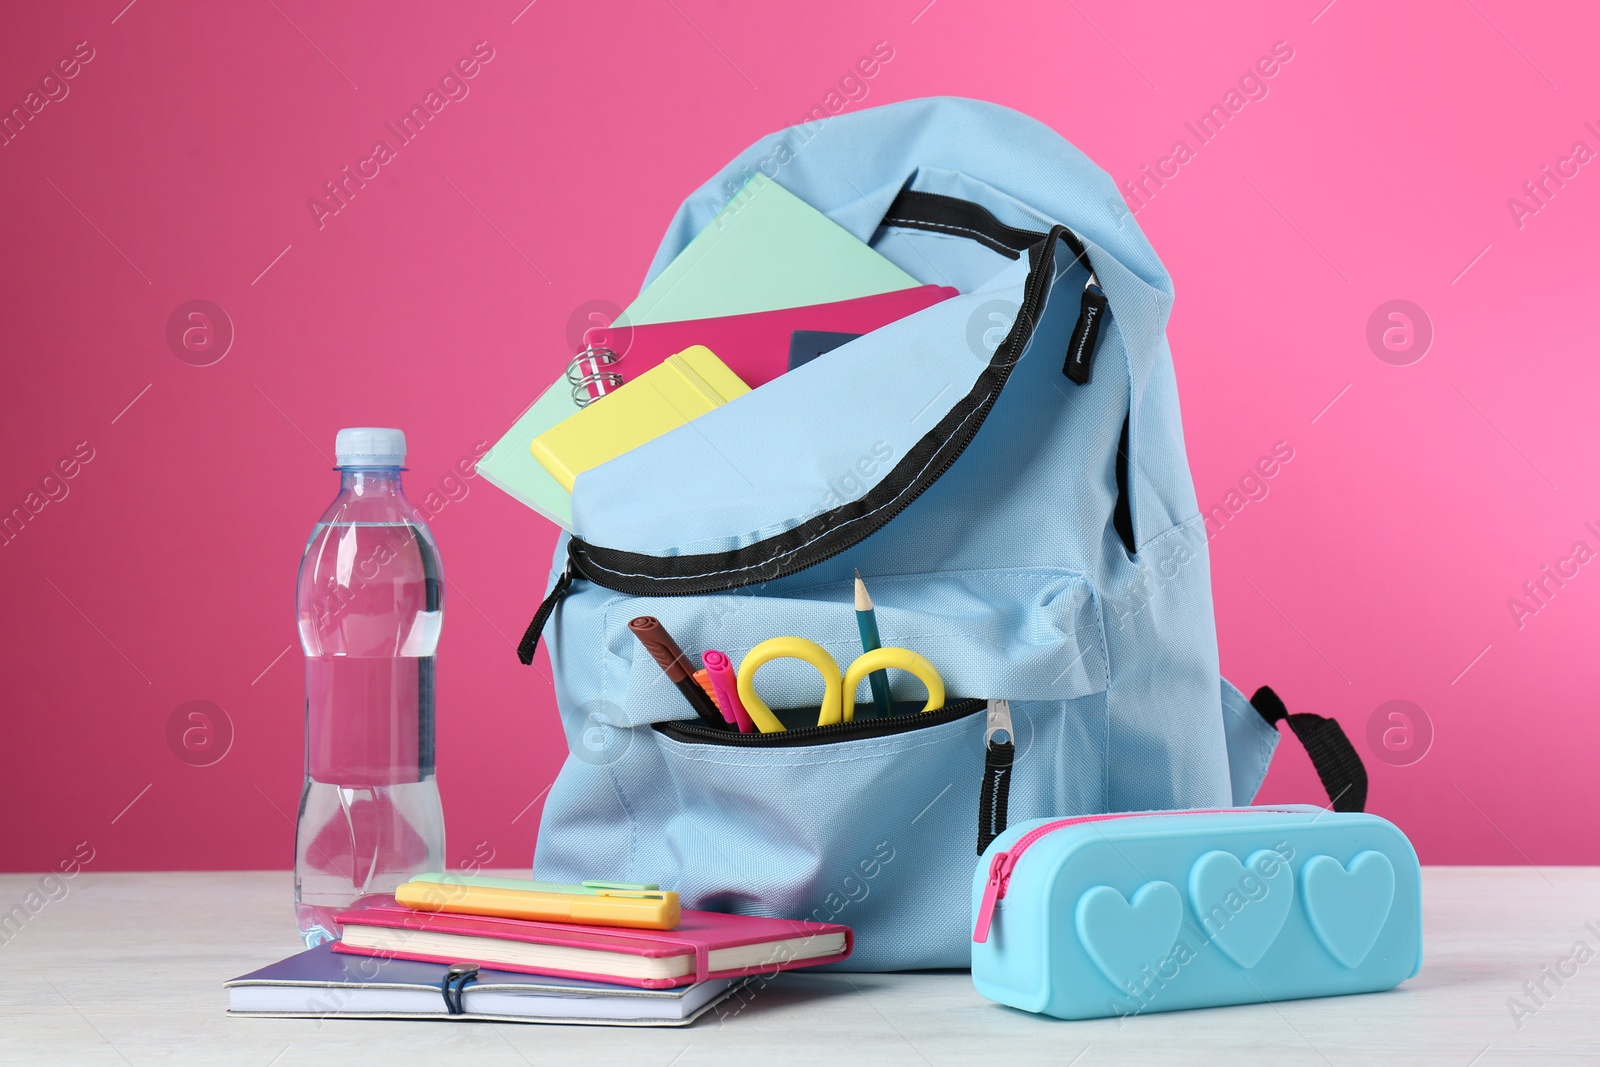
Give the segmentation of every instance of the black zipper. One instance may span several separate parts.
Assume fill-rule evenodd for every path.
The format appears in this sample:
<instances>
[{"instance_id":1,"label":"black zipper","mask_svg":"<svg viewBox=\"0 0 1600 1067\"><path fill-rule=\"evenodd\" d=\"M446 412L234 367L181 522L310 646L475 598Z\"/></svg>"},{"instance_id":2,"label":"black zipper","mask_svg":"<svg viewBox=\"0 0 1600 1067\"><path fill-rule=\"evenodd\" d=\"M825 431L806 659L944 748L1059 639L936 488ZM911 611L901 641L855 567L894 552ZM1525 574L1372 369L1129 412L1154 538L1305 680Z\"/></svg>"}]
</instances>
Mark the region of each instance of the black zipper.
<instances>
[{"instance_id":1,"label":"black zipper","mask_svg":"<svg viewBox=\"0 0 1600 1067\"><path fill-rule=\"evenodd\" d=\"M592 545L575 535L568 540L569 562L576 575L618 592L636 596L684 596L723 592L784 578L842 553L883 527L943 476L976 437L1032 335L1054 277L1056 241L1082 246L1066 227L1057 225L1043 241L1027 250L1032 263L1015 323L970 392L896 466L921 473L896 486L893 473L863 497L818 516L786 532L730 552L658 556ZM929 451L937 457L936 465L929 467ZM765 558L751 558L766 551Z\"/></svg>"},{"instance_id":2,"label":"black zipper","mask_svg":"<svg viewBox=\"0 0 1600 1067\"><path fill-rule=\"evenodd\" d=\"M517 650L519 661L524 665L532 665L538 640L554 609L570 587L574 577L575 564L570 555L567 566L550 591L541 603L518 645Z\"/></svg>"},{"instance_id":3,"label":"black zipper","mask_svg":"<svg viewBox=\"0 0 1600 1067\"><path fill-rule=\"evenodd\" d=\"M682 742L749 748L776 748L809 746L851 740L886 737L932 727L964 718L984 710L987 701L980 699L959 699L938 710L874 719L865 718L826 726L805 727L770 733L742 733L705 726L689 720L677 720L655 723L654 728L671 739Z\"/></svg>"}]
</instances>

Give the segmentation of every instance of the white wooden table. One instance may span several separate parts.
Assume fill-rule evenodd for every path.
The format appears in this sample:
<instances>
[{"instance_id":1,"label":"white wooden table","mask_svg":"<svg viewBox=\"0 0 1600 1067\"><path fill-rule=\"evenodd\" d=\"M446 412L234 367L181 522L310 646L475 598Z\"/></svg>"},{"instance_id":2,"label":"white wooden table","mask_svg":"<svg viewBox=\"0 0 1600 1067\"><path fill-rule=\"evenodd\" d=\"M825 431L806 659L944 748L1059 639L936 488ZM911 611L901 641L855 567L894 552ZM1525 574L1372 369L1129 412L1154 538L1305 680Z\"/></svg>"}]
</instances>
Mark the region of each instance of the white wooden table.
<instances>
[{"instance_id":1,"label":"white wooden table","mask_svg":"<svg viewBox=\"0 0 1600 1067\"><path fill-rule=\"evenodd\" d=\"M223 981L295 952L288 873L80 874L22 926L0 929L0 1064L201 1064L288 1067L298 1064L491 1065L604 1063L612 1067L688 1067L692 1065L846 1067L991 1063L1011 1066L1115 1063L1314 1064L1421 1062L1483 1066L1514 1061L1600 1063L1600 868L1428 868L1425 873L1425 960L1421 975L1390 993L1145 1016L1128 1020L1064 1023L1003 1008L977 996L966 973L781 975L725 1022L710 1014L692 1028L657 1030L479 1023L237 1019L226 1017ZM0 875L0 910L25 901L38 876ZM1596 955L1583 964L1564 963L1580 940ZM1543 979L1547 995L1534 1002L1522 986ZM1508 1002L1514 997L1531 1009L1516 1021ZM1578 967L1558 985L1544 971Z\"/></svg>"}]
</instances>

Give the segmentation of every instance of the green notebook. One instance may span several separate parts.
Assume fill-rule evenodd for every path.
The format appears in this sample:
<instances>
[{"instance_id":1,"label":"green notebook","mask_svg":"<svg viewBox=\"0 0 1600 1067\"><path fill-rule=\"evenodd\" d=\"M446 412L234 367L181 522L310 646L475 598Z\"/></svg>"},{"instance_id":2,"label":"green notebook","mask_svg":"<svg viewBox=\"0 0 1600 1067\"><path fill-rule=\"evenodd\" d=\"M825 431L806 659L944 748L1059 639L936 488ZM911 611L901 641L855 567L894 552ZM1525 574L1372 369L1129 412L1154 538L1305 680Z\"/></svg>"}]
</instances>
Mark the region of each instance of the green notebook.
<instances>
[{"instance_id":1,"label":"green notebook","mask_svg":"<svg viewBox=\"0 0 1600 1067\"><path fill-rule=\"evenodd\" d=\"M648 286L617 321L644 324L770 311L849 299L905 289L921 284L871 247L759 172ZM477 463L477 471L492 483L568 530L572 528L571 495L531 456L531 440L579 410L564 372Z\"/></svg>"}]
</instances>

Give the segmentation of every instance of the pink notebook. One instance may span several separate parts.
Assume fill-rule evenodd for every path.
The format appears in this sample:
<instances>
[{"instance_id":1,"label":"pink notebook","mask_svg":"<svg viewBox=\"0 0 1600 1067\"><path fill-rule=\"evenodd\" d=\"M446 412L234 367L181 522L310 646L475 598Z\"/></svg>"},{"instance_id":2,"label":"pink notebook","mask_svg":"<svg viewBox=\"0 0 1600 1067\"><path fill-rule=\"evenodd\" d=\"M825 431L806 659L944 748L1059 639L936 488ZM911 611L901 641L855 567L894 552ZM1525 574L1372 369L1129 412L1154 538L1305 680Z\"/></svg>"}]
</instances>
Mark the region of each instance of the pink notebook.
<instances>
[{"instance_id":1,"label":"pink notebook","mask_svg":"<svg viewBox=\"0 0 1600 1067\"><path fill-rule=\"evenodd\" d=\"M596 350L604 349L616 357L614 362L593 367L580 355L573 367L610 373L621 377L608 383L611 389L694 345L705 345L752 389L778 377L787 370L791 334L798 330L864 334L959 294L955 288L927 285L835 302L740 315L631 326L594 327L584 333L585 344Z\"/></svg>"},{"instance_id":2,"label":"pink notebook","mask_svg":"<svg viewBox=\"0 0 1600 1067\"><path fill-rule=\"evenodd\" d=\"M421 912L389 904L338 914L344 937L334 948L336 952L442 963L472 963L496 969L583 979L648 988L669 988L717 978L741 976L836 962L848 957L853 947L852 931L843 925L685 910L678 928L670 931L641 930Z\"/></svg>"}]
</instances>

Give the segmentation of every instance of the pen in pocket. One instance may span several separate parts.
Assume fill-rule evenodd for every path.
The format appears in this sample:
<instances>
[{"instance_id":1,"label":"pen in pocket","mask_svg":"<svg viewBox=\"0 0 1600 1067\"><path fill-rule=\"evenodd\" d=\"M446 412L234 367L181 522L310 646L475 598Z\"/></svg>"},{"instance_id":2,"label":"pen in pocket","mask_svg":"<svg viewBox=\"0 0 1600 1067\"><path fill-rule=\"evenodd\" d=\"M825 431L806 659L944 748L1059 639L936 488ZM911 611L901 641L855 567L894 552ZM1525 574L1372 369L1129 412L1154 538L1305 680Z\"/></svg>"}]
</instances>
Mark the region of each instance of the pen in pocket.
<instances>
[{"instance_id":1,"label":"pen in pocket","mask_svg":"<svg viewBox=\"0 0 1600 1067\"><path fill-rule=\"evenodd\" d=\"M674 685L678 688L695 712L709 725L719 728L727 728L727 724L715 704L695 680L693 666L669 633L655 617L641 616L630 621L629 628Z\"/></svg>"}]
</instances>

